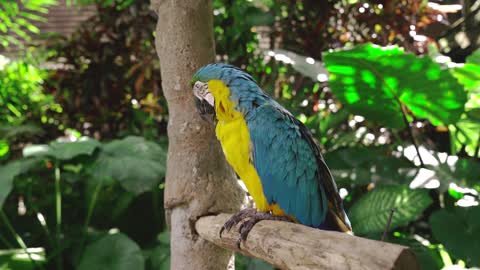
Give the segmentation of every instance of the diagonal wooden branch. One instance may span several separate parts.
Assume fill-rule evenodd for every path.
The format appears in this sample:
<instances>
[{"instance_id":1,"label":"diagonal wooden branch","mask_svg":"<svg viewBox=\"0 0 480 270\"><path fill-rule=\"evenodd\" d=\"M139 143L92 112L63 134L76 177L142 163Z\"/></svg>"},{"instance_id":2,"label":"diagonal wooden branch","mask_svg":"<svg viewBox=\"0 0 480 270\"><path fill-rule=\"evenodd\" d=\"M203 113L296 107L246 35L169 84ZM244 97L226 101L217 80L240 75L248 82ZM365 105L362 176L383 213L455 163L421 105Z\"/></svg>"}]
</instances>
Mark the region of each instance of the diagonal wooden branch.
<instances>
[{"instance_id":1,"label":"diagonal wooden branch","mask_svg":"<svg viewBox=\"0 0 480 270\"><path fill-rule=\"evenodd\" d=\"M235 228L228 233L224 232L221 239L219 233L220 229L230 216L226 213L215 216L208 216L200 218L196 223L197 233L204 239L229 250L239 252L245 255L262 259L282 269L297 269L301 270L318 269L367 269L372 270L379 269L404 269L413 270L420 269L415 256L407 247L353 236L343 233L320 230L297 224L277 221L263 221L255 225L248 237L246 242L242 244L240 251L235 245L239 235Z\"/></svg>"}]
</instances>

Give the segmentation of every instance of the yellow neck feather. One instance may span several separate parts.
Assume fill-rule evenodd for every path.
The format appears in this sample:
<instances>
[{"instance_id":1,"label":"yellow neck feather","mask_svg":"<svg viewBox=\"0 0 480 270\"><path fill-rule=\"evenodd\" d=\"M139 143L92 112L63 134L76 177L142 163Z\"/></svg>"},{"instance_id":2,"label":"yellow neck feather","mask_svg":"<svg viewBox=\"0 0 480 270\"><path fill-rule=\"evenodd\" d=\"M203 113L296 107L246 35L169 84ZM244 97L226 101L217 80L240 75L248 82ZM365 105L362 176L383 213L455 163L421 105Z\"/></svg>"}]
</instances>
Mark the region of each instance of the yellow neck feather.
<instances>
[{"instance_id":1,"label":"yellow neck feather","mask_svg":"<svg viewBox=\"0 0 480 270\"><path fill-rule=\"evenodd\" d=\"M252 148L248 126L242 113L235 110L235 106L234 102L230 100L230 92L227 86L221 80L210 80L207 85L215 100L215 109L218 122L216 128L216 135L222 146L226 159L243 181L254 201L258 210L263 211L271 211L276 215L286 215L281 208L276 204L269 205L263 191L263 187L257 172L252 163L251 154Z\"/></svg>"}]
</instances>

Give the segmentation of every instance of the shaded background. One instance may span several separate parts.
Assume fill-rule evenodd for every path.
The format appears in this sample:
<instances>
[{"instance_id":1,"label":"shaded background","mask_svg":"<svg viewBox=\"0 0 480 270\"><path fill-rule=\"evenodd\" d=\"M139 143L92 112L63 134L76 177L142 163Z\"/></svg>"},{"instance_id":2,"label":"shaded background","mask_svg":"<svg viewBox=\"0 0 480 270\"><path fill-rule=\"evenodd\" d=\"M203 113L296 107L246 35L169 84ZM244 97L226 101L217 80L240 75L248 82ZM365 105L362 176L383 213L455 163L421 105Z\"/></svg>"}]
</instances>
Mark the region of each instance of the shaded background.
<instances>
[{"instance_id":1,"label":"shaded background","mask_svg":"<svg viewBox=\"0 0 480 270\"><path fill-rule=\"evenodd\" d=\"M299 118L314 134L335 177L357 235L380 240L391 209L396 209L386 241L412 246L424 269L457 269L480 267L480 208L478 204L480 165L480 1L380 1L280 1L258 0L244 1L214 0L214 17L217 60L237 65L252 74L261 87ZM0 235L0 269L169 269L169 239L163 217L163 195L167 142L166 135L168 111L161 87L160 64L154 46L154 31L157 17L149 8L149 1L115 0L100 1L86 0L57 1L49 0L24 0L0 3ZM238 269L273 269L265 263L239 256L236 263Z\"/></svg>"}]
</instances>

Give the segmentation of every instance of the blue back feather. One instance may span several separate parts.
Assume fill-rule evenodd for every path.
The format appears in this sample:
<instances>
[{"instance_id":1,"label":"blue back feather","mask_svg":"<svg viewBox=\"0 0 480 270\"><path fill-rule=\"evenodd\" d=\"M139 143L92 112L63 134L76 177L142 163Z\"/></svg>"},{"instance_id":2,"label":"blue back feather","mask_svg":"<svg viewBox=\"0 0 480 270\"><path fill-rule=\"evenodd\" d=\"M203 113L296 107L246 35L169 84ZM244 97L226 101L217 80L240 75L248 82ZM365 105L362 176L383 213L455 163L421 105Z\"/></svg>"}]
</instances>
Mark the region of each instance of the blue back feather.
<instances>
[{"instance_id":1,"label":"blue back feather","mask_svg":"<svg viewBox=\"0 0 480 270\"><path fill-rule=\"evenodd\" d=\"M251 76L236 67L225 64L217 63L204 66L194 75L192 82L198 81L222 80L230 90L231 94L230 99L235 102L236 110L244 113L250 134L250 138L253 146L253 162L262 183L264 194L270 204L277 203L286 213L295 217L300 223L314 227L324 227L329 209L349 227L351 227L347 218L333 178L308 130L284 108L264 93Z\"/></svg>"}]
</instances>

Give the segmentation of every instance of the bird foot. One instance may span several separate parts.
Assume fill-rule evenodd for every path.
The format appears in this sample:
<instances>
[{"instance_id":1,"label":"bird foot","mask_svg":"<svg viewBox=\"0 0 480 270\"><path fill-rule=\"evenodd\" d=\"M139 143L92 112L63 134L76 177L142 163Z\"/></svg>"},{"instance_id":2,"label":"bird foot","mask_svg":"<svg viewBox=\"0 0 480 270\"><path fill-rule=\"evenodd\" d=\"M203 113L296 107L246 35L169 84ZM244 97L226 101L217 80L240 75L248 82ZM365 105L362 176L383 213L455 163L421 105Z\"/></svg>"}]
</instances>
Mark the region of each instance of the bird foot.
<instances>
[{"instance_id":1,"label":"bird foot","mask_svg":"<svg viewBox=\"0 0 480 270\"><path fill-rule=\"evenodd\" d=\"M291 222L293 221L287 216L276 216L269 212L257 212L257 210L252 208L246 208L237 213L230 218L223 226L220 231L220 238L225 228L228 232L231 228L240 223L245 219L248 219L242 223L239 228L240 237L237 241L237 248L240 249L241 241L245 242L248 236L254 225L263 220L273 220Z\"/></svg>"},{"instance_id":2,"label":"bird foot","mask_svg":"<svg viewBox=\"0 0 480 270\"><path fill-rule=\"evenodd\" d=\"M226 229L228 233L231 229L233 227L239 223L244 219L247 217L251 217L257 213L257 210L253 208L247 208L238 212L231 217L222 227L219 234L221 239L222 235L222 234Z\"/></svg>"}]
</instances>

